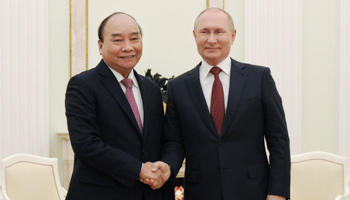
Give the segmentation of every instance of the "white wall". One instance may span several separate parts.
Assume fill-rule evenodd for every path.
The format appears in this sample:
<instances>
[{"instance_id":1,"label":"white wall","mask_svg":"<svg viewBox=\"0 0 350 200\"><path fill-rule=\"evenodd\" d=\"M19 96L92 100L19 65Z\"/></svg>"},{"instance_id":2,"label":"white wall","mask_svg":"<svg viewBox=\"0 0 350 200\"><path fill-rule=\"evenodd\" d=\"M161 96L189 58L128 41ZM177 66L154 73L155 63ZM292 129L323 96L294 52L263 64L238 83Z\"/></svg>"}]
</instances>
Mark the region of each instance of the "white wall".
<instances>
[{"instance_id":1,"label":"white wall","mask_svg":"<svg viewBox=\"0 0 350 200\"><path fill-rule=\"evenodd\" d=\"M338 112L337 108L338 102L339 53L339 12L340 10L339 1L331 0L309 0L303 2L302 6L303 22L302 30L303 38L303 70L302 74L303 86L302 101L303 105L302 122L302 147L303 151L321 150L334 153L337 152L337 138Z\"/></svg>"}]
</instances>

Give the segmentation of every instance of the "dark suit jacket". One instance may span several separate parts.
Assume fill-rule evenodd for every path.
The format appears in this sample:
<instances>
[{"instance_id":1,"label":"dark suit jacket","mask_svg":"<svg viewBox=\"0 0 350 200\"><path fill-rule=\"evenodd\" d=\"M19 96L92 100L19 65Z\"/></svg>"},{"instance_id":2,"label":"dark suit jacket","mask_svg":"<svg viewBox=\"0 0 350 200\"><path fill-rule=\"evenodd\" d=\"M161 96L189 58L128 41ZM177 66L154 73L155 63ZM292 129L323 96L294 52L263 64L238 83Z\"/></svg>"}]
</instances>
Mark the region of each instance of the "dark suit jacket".
<instances>
[{"instance_id":1,"label":"dark suit jacket","mask_svg":"<svg viewBox=\"0 0 350 200\"><path fill-rule=\"evenodd\" d=\"M113 73L102 60L96 68L84 72L71 78L68 85L66 95L66 114L71 142L75 155L74 169L67 196L67 200L95 200L99 199L108 200L122 199L129 200L141 200L143 194L145 200L161 200L161 191L152 189L138 180L142 162L159 160L162 146L164 111L159 87L147 78L134 73L139 85L142 97L144 112L143 134L141 134L131 108L126 97ZM169 192L173 193L173 187Z\"/></svg>"},{"instance_id":2,"label":"dark suit jacket","mask_svg":"<svg viewBox=\"0 0 350 200\"><path fill-rule=\"evenodd\" d=\"M185 186L185 199L190 200L209 199L222 200L265 200L267 194L271 194L289 197L290 183L290 161L289 140L282 102L268 68L245 64L232 60L228 102L221 136L219 137L211 118L201 87L199 77L199 66L172 80L168 84L168 97L165 124L166 150L162 159L171 165L175 173L180 168L183 158L186 157ZM270 164L266 155L264 143L265 137L270 153Z\"/></svg>"}]
</instances>

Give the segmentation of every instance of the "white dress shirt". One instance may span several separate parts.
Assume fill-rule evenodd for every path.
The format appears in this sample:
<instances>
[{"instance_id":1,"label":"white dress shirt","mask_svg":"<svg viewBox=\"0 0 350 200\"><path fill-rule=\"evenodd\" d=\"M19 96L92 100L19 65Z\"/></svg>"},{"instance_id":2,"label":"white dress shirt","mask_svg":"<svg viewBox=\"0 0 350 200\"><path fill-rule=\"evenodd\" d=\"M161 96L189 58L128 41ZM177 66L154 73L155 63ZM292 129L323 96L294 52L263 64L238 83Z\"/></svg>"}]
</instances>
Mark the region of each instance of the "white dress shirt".
<instances>
[{"instance_id":1,"label":"white dress shirt","mask_svg":"<svg viewBox=\"0 0 350 200\"><path fill-rule=\"evenodd\" d=\"M201 65L199 68L199 74L200 82L203 92L208 108L209 112L210 111L211 99L212 87L214 80L214 76L210 71L213 66L209 65L208 63L203 60L202 61ZM216 66L220 68L222 70L219 74L220 82L221 80L223 87L224 95L225 111L227 107L227 106L229 91L230 80L231 64L231 60L229 56Z\"/></svg>"},{"instance_id":2,"label":"white dress shirt","mask_svg":"<svg viewBox=\"0 0 350 200\"><path fill-rule=\"evenodd\" d=\"M143 125L144 119L144 112L142 98L139 86L136 78L134 75L133 70L132 70L129 75L128 78L132 79L133 81L133 85L132 89L135 100L138 108L142 125ZM122 82L121 82L124 78L120 73L108 66L111 70L115 76L119 83L124 93L126 92L126 88Z\"/></svg>"}]
</instances>

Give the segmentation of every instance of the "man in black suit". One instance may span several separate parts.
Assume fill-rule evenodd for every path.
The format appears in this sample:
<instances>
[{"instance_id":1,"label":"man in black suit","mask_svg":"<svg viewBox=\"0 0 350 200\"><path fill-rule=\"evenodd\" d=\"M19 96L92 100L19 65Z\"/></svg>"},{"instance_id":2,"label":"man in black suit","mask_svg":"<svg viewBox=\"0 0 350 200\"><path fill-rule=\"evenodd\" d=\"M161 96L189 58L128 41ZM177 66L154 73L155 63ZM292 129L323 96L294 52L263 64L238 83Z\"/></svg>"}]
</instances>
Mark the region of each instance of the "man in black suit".
<instances>
[{"instance_id":1,"label":"man in black suit","mask_svg":"<svg viewBox=\"0 0 350 200\"><path fill-rule=\"evenodd\" d=\"M165 150L161 159L170 165L174 173L178 172L185 157L186 159L186 166L184 183L185 199L192 200L208 199L219 200L276 200L289 198L290 188L290 157L289 140L282 102L270 72L269 68L237 62L229 57L230 48L235 39L236 33L231 16L222 9L210 8L202 12L196 19L193 33L196 41L198 51L203 60L198 66L170 81L167 86L168 92L165 126ZM265 150L264 140L265 138L270 155L268 160Z\"/></svg>"},{"instance_id":2,"label":"man in black suit","mask_svg":"<svg viewBox=\"0 0 350 200\"><path fill-rule=\"evenodd\" d=\"M73 77L69 82L66 94L66 114L71 142L75 155L74 168L66 200L113 200L117 199L130 200L149 200L174 199L174 193L172 185L155 190L158 187L164 184L163 179L169 178L169 169L164 162L162 171L151 172L151 163L160 159L164 129L163 127L164 113L160 88L150 80L138 74L134 69L142 54L142 35L140 27L130 15L123 13L114 13L101 22L99 29L99 49L102 59L96 67ZM151 187L140 182L146 178L154 180Z\"/></svg>"}]
</instances>

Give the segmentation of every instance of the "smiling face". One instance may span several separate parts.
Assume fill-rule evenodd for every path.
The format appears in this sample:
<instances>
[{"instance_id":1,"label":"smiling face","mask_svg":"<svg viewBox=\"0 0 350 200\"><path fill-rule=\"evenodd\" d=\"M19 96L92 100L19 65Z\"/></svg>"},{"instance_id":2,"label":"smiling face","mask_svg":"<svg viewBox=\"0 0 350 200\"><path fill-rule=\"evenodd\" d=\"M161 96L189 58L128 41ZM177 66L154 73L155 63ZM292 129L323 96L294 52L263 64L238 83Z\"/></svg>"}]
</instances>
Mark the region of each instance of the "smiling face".
<instances>
[{"instance_id":1,"label":"smiling face","mask_svg":"<svg viewBox=\"0 0 350 200\"><path fill-rule=\"evenodd\" d=\"M197 24L193 32L197 46L197 49L199 53L206 62L211 65L214 66L218 64L226 58L229 54L230 50L235 38L236 30L231 30L231 29L228 17L225 13L219 10L213 9L205 12L199 16Z\"/></svg>"},{"instance_id":2,"label":"smiling face","mask_svg":"<svg viewBox=\"0 0 350 200\"><path fill-rule=\"evenodd\" d=\"M137 25L135 21L129 16L125 14L116 14L109 19L106 23L102 31L103 41L99 40L98 42L100 54L107 65L115 70L121 74L126 78L134 67L139 61L141 57L142 53L142 40L140 30Z\"/></svg>"}]
</instances>

